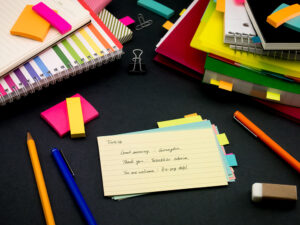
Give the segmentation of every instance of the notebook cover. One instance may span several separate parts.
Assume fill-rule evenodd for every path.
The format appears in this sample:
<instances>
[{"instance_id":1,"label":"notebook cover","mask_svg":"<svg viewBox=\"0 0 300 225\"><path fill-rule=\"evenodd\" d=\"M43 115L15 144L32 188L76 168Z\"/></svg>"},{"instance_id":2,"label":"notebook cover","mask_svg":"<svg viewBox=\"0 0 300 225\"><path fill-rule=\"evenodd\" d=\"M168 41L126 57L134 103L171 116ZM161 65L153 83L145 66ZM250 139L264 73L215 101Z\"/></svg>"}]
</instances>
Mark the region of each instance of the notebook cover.
<instances>
[{"instance_id":1,"label":"notebook cover","mask_svg":"<svg viewBox=\"0 0 300 225\"><path fill-rule=\"evenodd\" d=\"M288 42L289 44L294 43L296 48L288 48L292 50L295 49L300 49L300 32L295 31L286 27L282 25L277 28L275 28L266 22L267 17L280 5L283 3L290 5L297 3L300 1L292 0L284 0L286 1L278 0L246 0L245 6L249 16L260 38L264 40L266 44L282 44L283 47L277 49L283 49L281 50L287 49L288 45L283 45ZM275 48L267 47L267 45L263 48L270 50ZM256 28L255 23L257 26Z\"/></svg>"},{"instance_id":2,"label":"notebook cover","mask_svg":"<svg viewBox=\"0 0 300 225\"><path fill-rule=\"evenodd\" d=\"M190 11L186 11L181 17L185 17L174 24L176 27L170 30L166 35L169 35L157 46L156 52L162 55L171 59L176 62L181 64L199 73L204 74L204 65L205 61L206 53L197 50L190 47L190 42L205 10L209 0L200 0L196 1L193 7Z\"/></svg>"}]
</instances>

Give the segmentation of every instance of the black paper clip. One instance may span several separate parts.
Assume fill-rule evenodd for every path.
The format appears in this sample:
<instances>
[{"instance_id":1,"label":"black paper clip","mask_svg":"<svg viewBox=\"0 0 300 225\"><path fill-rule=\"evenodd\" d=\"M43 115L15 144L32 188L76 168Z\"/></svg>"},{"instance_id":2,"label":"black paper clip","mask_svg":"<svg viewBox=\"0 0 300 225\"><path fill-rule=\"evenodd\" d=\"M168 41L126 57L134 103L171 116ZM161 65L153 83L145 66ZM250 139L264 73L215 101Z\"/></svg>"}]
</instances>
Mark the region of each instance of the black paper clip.
<instances>
[{"instance_id":1,"label":"black paper clip","mask_svg":"<svg viewBox=\"0 0 300 225\"><path fill-rule=\"evenodd\" d=\"M150 20L145 21L144 16L140 13L139 12L138 17L139 24L135 26L136 31L137 30L140 30L151 25L153 22L154 21Z\"/></svg>"},{"instance_id":2,"label":"black paper clip","mask_svg":"<svg viewBox=\"0 0 300 225\"><path fill-rule=\"evenodd\" d=\"M146 73L146 67L144 63L142 63L142 60L141 55L143 54L143 50L141 49L134 49L133 51L134 57L132 59L133 63L132 61L129 65L129 71L127 71L131 74L142 74Z\"/></svg>"}]
</instances>

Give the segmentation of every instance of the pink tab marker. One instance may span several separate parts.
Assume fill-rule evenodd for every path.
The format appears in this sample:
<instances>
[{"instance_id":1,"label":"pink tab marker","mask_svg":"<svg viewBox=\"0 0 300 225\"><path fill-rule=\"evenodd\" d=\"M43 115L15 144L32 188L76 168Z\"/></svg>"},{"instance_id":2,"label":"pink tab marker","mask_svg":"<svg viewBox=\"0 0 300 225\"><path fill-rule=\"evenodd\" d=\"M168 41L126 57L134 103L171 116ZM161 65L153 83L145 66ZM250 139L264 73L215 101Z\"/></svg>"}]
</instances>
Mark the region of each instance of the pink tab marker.
<instances>
[{"instance_id":1,"label":"pink tab marker","mask_svg":"<svg viewBox=\"0 0 300 225\"><path fill-rule=\"evenodd\" d=\"M32 7L32 11L33 10L43 18L46 20L62 34L64 34L69 31L71 30L72 26L65 20L54 11L45 4L42 2L40 2Z\"/></svg>"},{"instance_id":2,"label":"pink tab marker","mask_svg":"<svg viewBox=\"0 0 300 225\"><path fill-rule=\"evenodd\" d=\"M126 26L130 26L128 25L135 23L135 19L134 21L131 17L127 16L122 18L118 20Z\"/></svg>"}]
</instances>

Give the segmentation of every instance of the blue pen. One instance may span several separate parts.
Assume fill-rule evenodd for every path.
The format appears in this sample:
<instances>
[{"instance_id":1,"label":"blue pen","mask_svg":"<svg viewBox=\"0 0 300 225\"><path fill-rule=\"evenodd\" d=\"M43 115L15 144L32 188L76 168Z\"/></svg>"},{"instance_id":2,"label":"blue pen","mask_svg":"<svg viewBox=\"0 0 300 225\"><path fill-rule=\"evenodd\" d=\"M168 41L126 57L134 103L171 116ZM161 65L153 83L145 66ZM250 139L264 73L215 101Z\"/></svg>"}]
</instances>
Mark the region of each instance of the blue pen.
<instances>
[{"instance_id":1,"label":"blue pen","mask_svg":"<svg viewBox=\"0 0 300 225\"><path fill-rule=\"evenodd\" d=\"M72 194L76 201L76 202L80 209L84 217L89 225L97 225L95 220L85 201L82 196L74 179L70 171L70 169L66 163L64 158L59 149L53 148L52 151L52 155L58 167L68 186Z\"/></svg>"}]
</instances>

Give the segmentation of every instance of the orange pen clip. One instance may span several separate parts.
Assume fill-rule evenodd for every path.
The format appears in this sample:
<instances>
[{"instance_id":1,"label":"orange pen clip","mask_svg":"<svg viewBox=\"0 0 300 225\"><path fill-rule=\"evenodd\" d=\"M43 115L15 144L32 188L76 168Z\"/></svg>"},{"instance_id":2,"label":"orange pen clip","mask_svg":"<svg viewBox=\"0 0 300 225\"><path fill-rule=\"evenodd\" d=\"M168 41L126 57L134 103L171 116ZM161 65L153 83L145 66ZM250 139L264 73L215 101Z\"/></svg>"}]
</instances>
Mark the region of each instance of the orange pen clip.
<instances>
[{"instance_id":1,"label":"orange pen clip","mask_svg":"<svg viewBox=\"0 0 300 225\"><path fill-rule=\"evenodd\" d=\"M277 154L284 160L288 163L299 173L300 173L300 162L298 161L273 140L266 134L239 111L236 111L233 116L233 118L243 126L255 136L261 140Z\"/></svg>"}]
</instances>

